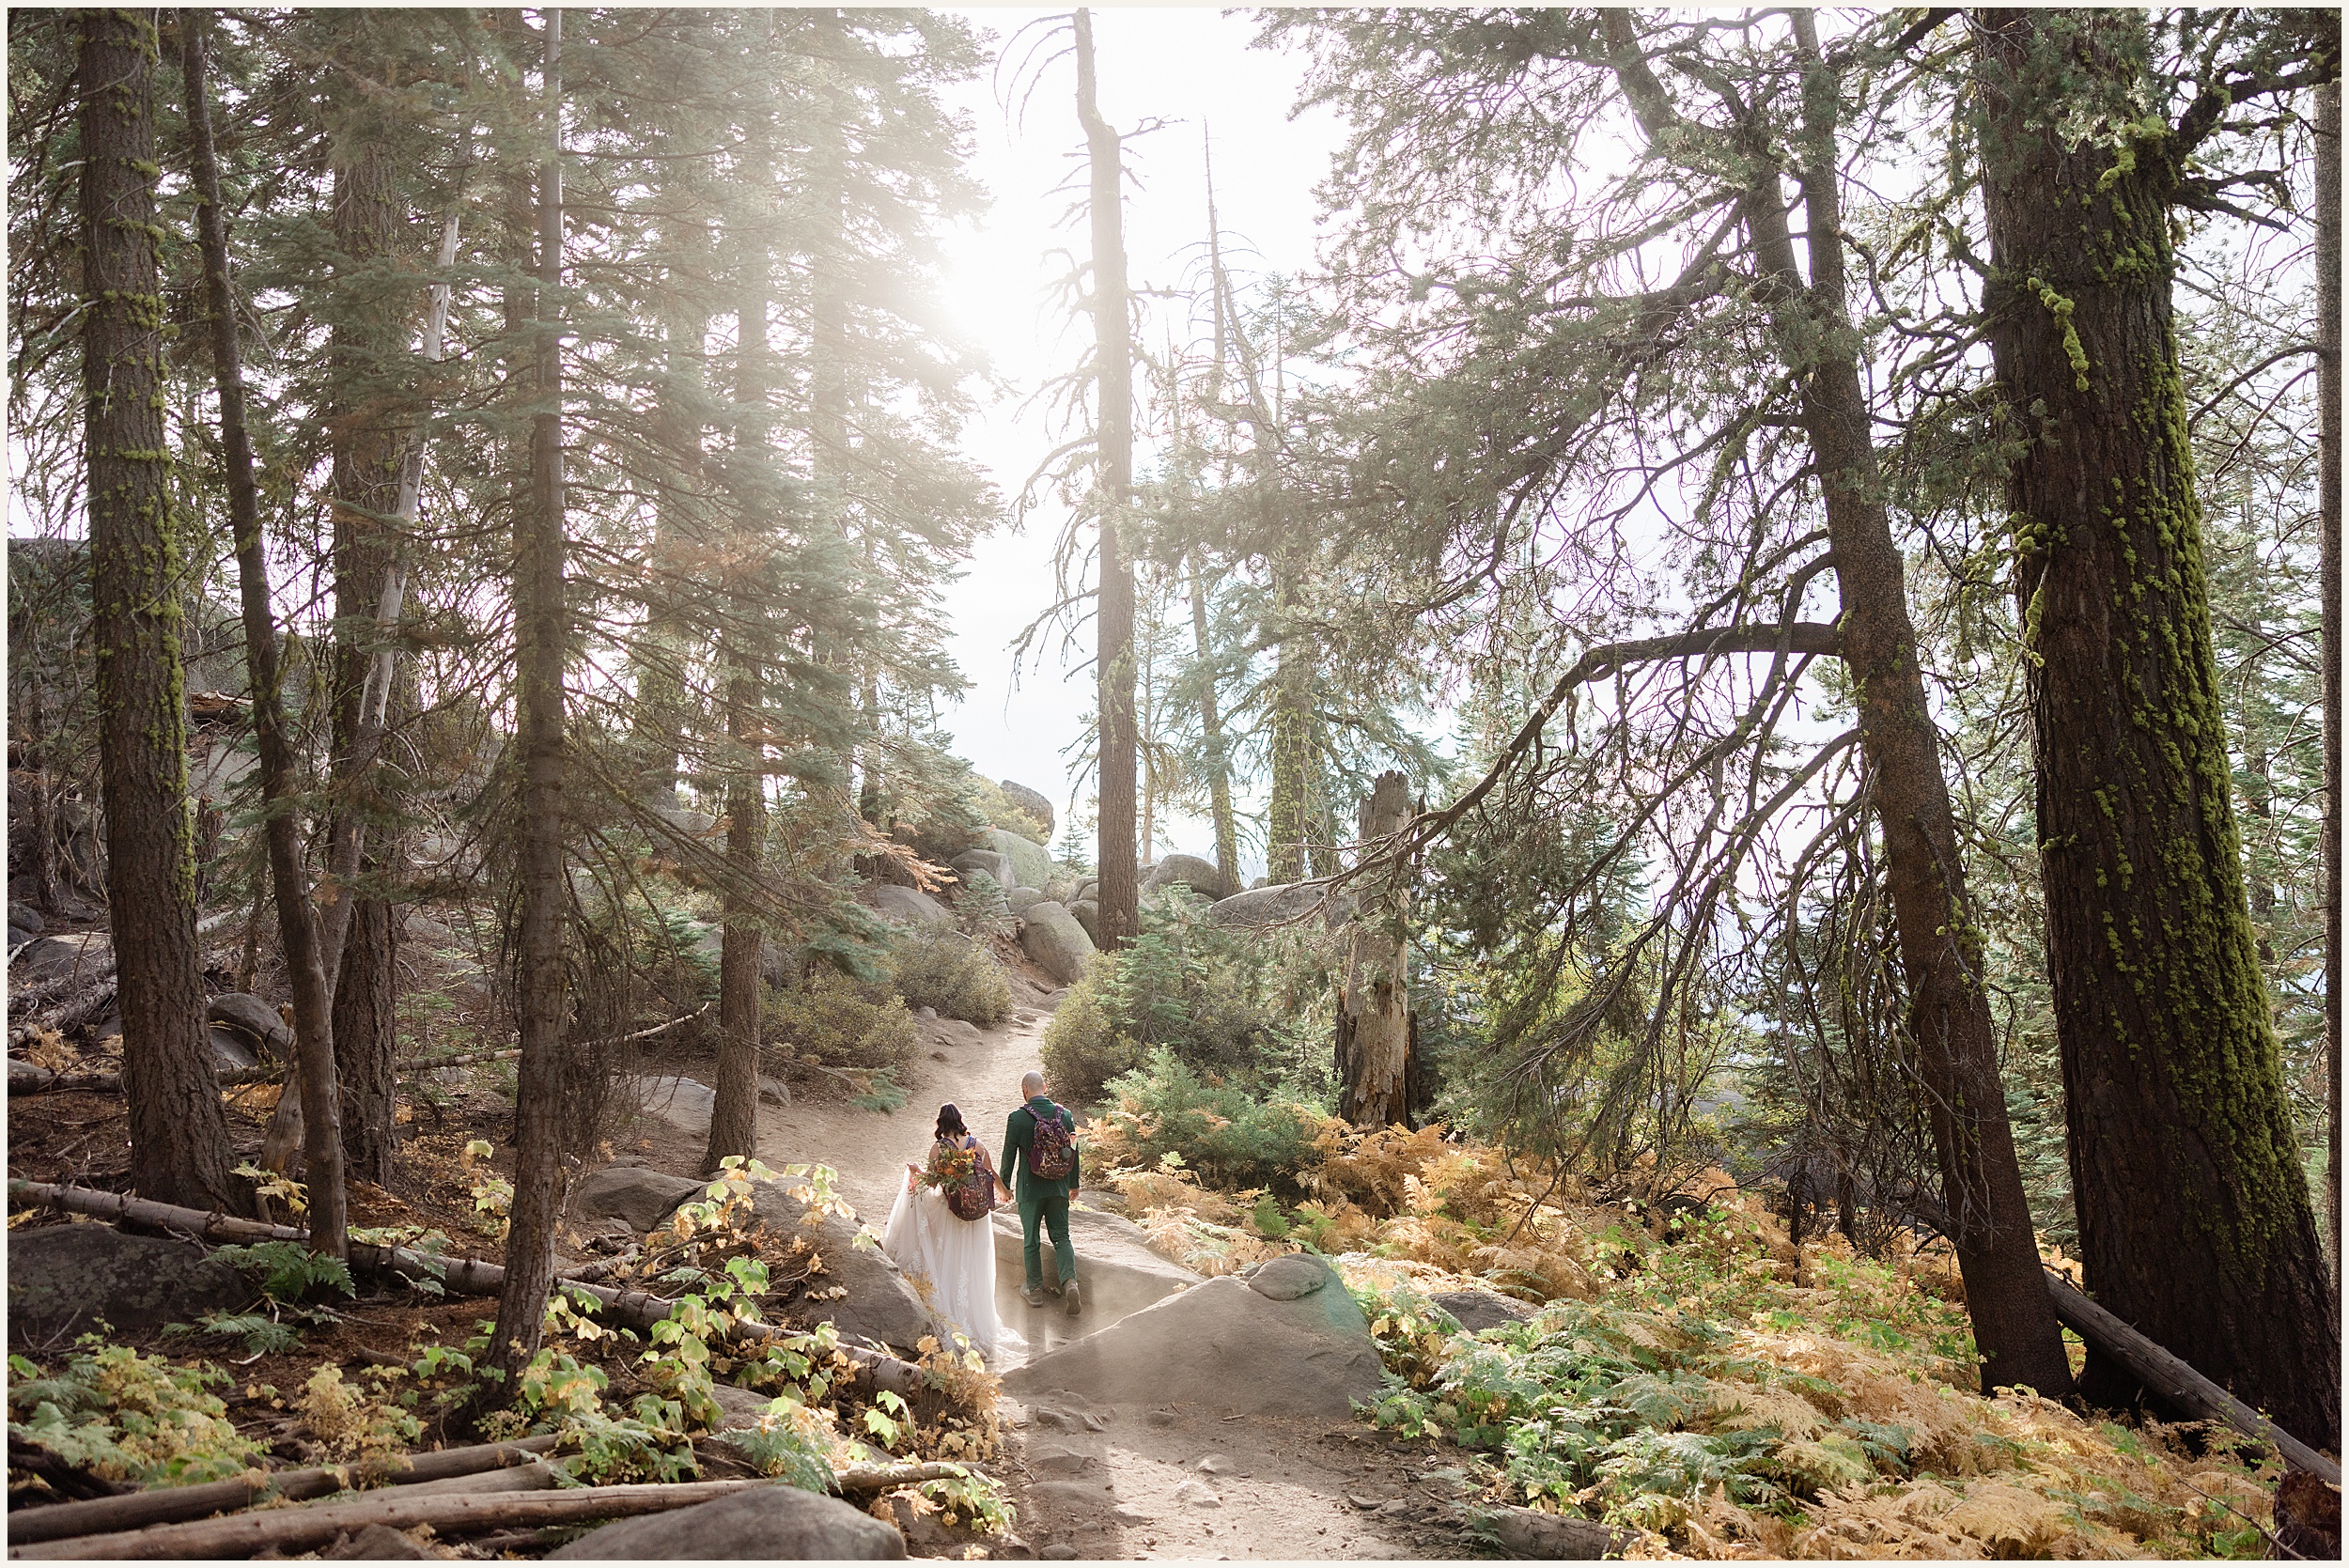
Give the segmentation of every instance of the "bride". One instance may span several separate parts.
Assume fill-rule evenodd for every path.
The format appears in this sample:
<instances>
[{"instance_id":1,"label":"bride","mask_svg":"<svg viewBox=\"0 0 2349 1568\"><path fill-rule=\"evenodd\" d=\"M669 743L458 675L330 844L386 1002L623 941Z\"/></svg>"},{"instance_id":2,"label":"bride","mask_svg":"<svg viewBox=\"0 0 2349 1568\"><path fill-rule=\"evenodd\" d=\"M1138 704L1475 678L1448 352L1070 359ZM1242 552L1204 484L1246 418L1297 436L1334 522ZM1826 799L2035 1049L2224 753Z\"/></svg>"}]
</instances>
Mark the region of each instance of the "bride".
<instances>
[{"instance_id":1,"label":"bride","mask_svg":"<svg viewBox=\"0 0 2349 1568\"><path fill-rule=\"evenodd\" d=\"M993 1354L1000 1328L994 1302L995 1250L989 1213L996 1203L1012 1200L983 1146L969 1132L957 1106L948 1101L938 1111L934 1142L926 1166L907 1165L907 1180L891 1211L882 1238L884 1250L908 1276L924 1275L930 1281L930 1306L985 1354Z\"/></svg>"}]
</instances>

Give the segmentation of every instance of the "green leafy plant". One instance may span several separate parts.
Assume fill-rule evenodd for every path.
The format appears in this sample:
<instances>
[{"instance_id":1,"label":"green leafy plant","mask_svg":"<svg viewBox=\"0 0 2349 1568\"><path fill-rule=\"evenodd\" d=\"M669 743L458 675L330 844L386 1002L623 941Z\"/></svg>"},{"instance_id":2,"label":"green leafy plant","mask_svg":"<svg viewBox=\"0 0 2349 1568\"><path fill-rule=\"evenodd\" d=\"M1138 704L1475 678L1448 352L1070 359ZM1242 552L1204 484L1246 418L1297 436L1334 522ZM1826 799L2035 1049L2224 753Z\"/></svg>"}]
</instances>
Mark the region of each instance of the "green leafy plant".
<instances>
[{"instance_id":1,"label":"green leafy plant","mask_svg":"<svg viewBox=\"0 0 2349 1568\"><path fill-rule=\"evenodd\" d=\"M8 1358L9 1430L108 1480L144 1486L180 1484L232 1477L259 1462L264 1446L242 1436L226 1418L226 1405L209 1389L225 1376L209 1366L175 1366L162 1358L87 1336L54 1375L21 1355Z\"/></svg>"},{"instance_id":2,"label":"green leafy plant","mask_svg":"<svg viewBox=\"0 0 2349 1568\"><path fill-rule=\"evenodd\" d=\"M894 947L890 955L891 983L909 1007L932 1006L941 1016L965 1020L983 1028L993 1027L1010 1013L1013 1000L1009 980L1002 965L980 945L953 933L925 931L910 937Z\"/></svg>"},{"instance_id":3,"label":"green leafy plant","mask_svg":"<svg viewBox=\"0 0 2349 1568\"><path fill-rule=\"evenodd\" d=\"M799 988L770 987L765 1016L770 1020L770 1042L812 1062L836 1068L873 1069L895 1066L911 1060L919 1044L918 1031L905 1001L878 979L864 980L834 970L820 970Z\"/></svg>"}]
</instances>

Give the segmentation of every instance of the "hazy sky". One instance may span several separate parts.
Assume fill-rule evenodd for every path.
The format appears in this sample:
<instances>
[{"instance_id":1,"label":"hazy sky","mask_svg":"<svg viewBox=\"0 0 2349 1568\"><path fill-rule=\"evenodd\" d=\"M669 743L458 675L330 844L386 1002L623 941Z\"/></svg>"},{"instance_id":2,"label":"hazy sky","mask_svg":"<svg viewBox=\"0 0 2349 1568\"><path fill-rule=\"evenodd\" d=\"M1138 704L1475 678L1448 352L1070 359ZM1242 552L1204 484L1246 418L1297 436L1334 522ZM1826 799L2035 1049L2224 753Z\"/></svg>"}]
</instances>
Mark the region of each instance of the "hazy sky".
<instances>
[{"instance_id":1,"label":"hazy sky","mask_svg":"<svg viewBox=\"0 0 2349 1568\"><path fill-rule=\"evenodd\" d=\"M1299 62L1247 48L1254 20L1198 8L1097 9L1094 19L1102 113L1122 132L1156 116L1166 126L1128 145L1128 163L1141 185L1129 185L1124 212L1129 277L1135 287L1174 285L1206 233L1202 132L1213 140L1218 210L1228 252L1238 242L1257 253L1229 257L1239 269L1297 273L1313 263L1315 207L1312 193L1337 141L1335 120L1319 112L1291 122ZM1082 136L1075 116L1073 61L1062 58L1046 69L1018 124L999 106L996 82L981 79L957 95L975 130L974 171L994 198L983 225L952 237L946 291L951 312L1013 390L966 430L965 448L988 468L1007 500L1059 440L1045 407L1025 401L1045 380L1074 366L1090 338L1090 319L1070 318L1051 301L1050 284L1089 243L1081 228L1062 224L1072 195L1050 194L1081 167ZM1066 514L1048 502L1018 535L1002 533L979 544L969 575L948 592L954 654L973 688L942 720L957 751L988 779L1011 778L1045 792L1064 813L1080 763L1070 749L1095 699L1089 622L1065 662L1055 636L1040 668L1032 657L1015 675L1008 644L1052 599L1052 548ZM979 8L963 12L1006 45L1039 11ZM1179 303L1152 302L1143 338L1155 348L1179 320ZM1176 848L1212 856L1212 832L1198 820L1172 825ZM1026 54L1033 34L1007 51L1003 81Z\"/></svg>"}]
</instances>

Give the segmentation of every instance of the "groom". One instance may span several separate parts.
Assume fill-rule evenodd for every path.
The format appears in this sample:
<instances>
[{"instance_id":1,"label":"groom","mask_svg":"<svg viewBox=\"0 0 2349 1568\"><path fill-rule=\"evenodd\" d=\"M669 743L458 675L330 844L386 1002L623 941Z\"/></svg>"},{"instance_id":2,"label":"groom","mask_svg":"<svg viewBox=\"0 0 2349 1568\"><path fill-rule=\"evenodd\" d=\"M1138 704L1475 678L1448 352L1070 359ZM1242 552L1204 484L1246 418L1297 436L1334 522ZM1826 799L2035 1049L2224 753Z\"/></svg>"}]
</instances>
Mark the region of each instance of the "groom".
<instances>
[{"instance_id":1,"label":"groom","mask_svg":"<svg viewBox=\"0 0 2349 1568\"><path fill-rule=\"evenodd\" d=\"M1051 1118L1074 1134L1071 1114L1046 1096L1042 1073L1031 1069L1023 1076L1021 1090L1026 1104L1010 1113L998 1171L1010 1174L1017 1165L1017 1203L1022 1228L1025 1272L1024 1301L1033 1308L1044 1302L1041 1277L1039 1226L1049 1227L1066 1312L1075 1316L1081 1310L1081 1293L1068 1230L1068 1203L1080 1179L1077 1167L1059 1178L1039 1177L1031 1168L1029 1157L1039 1119Z\"/></svg>"}]
</instances>

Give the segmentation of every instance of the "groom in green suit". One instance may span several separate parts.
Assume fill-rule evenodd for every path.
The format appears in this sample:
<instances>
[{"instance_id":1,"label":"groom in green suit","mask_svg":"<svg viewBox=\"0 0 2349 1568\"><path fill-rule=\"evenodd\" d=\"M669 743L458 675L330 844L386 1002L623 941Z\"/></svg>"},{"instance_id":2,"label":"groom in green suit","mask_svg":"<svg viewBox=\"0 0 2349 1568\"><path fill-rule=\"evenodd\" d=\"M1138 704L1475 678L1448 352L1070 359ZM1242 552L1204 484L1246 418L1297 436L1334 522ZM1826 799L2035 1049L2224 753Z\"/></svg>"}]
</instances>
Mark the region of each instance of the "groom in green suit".
<instances>
[{"instance_id":1,"label":"groom in green suit","mask_svg":"<svg viewBox=\"0 0 2349 1568\"><path fill-rule=\"evenodd\" d=\"M1078 1185L1081 1171L1074 1164L1066 1175L1056 1178L1040 1177L1031 1169L1028 1158L1039 1118L1052 1117L1074 1135L1074 1126L1068 1112L1046 1096L1043 1074L1033 1069L1023 1076L1021 1091L1026 1103L1010 1113L998 1170L1008 1174L1016 1171L1016 1197L1022 1228L1025 1283L1021 1297L1032 1307L1043 1305L1039 1228L1049 1227L1066 1312L1075 1316L1081 1309L1081 1292L1068 1229L1068 1203Z\"/></svg>"}]
</instances>

